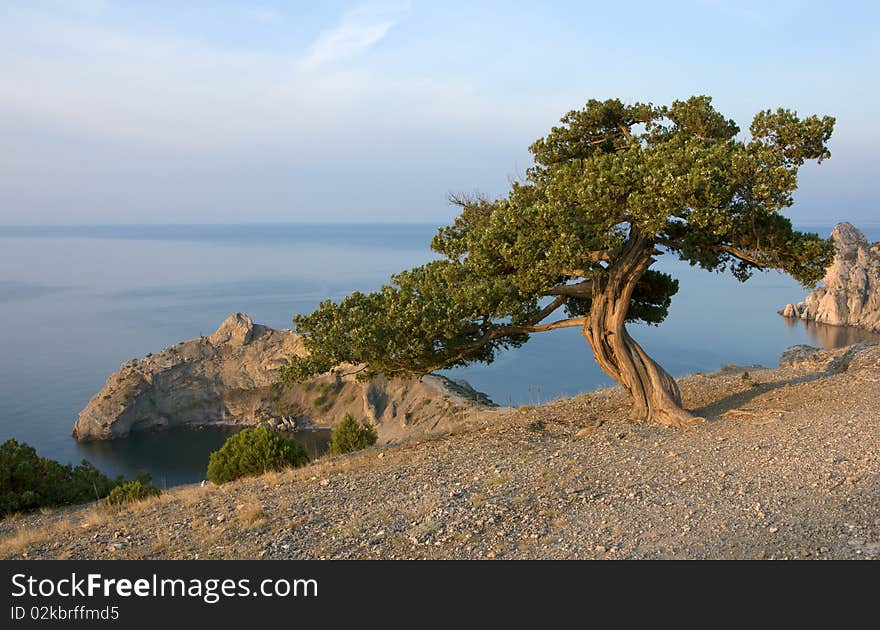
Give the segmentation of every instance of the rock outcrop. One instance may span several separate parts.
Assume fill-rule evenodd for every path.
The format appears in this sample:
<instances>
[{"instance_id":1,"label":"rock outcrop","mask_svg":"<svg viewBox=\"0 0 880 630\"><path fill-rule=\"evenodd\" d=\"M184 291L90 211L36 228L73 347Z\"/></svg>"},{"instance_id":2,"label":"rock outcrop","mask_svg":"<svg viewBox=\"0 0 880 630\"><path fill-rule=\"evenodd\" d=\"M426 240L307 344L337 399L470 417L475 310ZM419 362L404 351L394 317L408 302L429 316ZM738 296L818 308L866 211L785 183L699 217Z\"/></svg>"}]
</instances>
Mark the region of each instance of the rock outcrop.
<instances>
[{"instance_id":1,"label":"rock outcrop","mask_svg":"<svg viewBox=\"0 0 880 630\"><path fill-rule=\"evenodd\" d=\"M837 225L831 233L837 252L836 258L826 273L822 286L809 294L804 302L786 305L780 312L784 317L797 318L838 326L853 326L880 333L880 243L870 244L863 233L850 224L845 222Z\"/></svg>"},{"instance_id":2,"label":"rock outcrop","mask_svg":"<svg viewBox=\"0 0 880 630\"><path fill-rule=\"evenodd\" d=\"M782 368L788 367L813 371L823 371L829 374L835 374L847 371L857 372L862 371L875 372L880 371L880 344L867 342L861 342L844 347L825 350L807 345L797 345L787 348L780 357L778 365Z\"/></svg>"},{"instance_id":3,"label":"rock outcrop","mask_svg":"<svg viewBox=\"0 0 880 630\"><path fill-rule=\"evenodd\" d=\"M305 354L301 338L290 330L277 330L254 323L246 314L234 313L211 335L175 344L155 354L125 362L81 412L73 428L73 436L82 441L112 439L127 436L130 432L215 424L267 425L283 429L331 426L348 412L375 422L382 443L449 428L475 406L493 405L489 399L463 382L432 375L419 379L394 379L376 378L363 383L350 375L326 374L294 386L284 386L278 382L277 370L291 356Z\"/></svg>"}]
</instances>

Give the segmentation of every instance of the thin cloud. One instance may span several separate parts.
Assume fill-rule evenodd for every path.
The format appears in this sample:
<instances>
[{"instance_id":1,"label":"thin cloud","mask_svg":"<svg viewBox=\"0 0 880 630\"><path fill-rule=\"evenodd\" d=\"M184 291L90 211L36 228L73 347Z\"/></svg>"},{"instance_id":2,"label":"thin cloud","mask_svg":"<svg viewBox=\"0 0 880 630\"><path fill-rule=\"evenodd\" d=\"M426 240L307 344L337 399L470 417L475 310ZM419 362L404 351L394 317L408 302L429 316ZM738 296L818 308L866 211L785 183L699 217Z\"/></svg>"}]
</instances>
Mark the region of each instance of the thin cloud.
<instances>
[{"instance_id":1,"label":"thin cloud","mask_svg":"<svg viewBox=\"0 0 880 630\"><path fill-rule=\"evenodd\" d=\"M303 69L313 69L333 63L361 56L387 36L389 31L400 22L401 9L390 11L385 6L377 11L377 7L362 6L346 14L338 25L320 34L301 64Z\"/></svg>"}]
</instances>

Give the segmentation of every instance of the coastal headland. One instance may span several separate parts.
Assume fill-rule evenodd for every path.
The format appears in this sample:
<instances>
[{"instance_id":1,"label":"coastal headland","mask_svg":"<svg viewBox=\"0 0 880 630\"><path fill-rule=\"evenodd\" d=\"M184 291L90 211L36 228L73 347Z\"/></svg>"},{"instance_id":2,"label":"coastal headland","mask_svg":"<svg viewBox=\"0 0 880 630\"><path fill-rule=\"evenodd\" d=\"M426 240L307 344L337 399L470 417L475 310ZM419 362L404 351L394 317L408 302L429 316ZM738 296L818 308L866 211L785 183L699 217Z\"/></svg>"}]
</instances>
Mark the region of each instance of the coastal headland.
<instances>
[{"instance_id":1,"label":"coastal headland","mask_svg":"<svg viewBox=\"0 0 880 630\"><path fill-rule=\"evenodd\" d=\"M800 345L785 353L777 369L729 366L710 374L698 374L679 379L686 407L707 420L684 430L629 423L627 398L621 388L610 388L538 406L475 409L448 431L339 457L325 457L304 468L224 484L175 488L150 501L110 510L99 504L28 514L0 522L0 556L7 558L844 558L880 557L880 401L876 395L880 374L880 346L859 344L830 352Z\"/></svg>"}]
</instances>

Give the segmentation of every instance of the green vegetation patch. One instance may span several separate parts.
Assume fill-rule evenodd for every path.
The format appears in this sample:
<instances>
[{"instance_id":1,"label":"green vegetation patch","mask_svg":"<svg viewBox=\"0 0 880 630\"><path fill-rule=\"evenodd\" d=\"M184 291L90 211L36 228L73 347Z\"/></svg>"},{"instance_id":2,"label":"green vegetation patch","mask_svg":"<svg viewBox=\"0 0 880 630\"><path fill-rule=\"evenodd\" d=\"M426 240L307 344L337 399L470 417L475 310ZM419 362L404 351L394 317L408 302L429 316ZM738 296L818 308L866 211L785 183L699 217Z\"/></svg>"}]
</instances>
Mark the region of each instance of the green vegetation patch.
<instances>
[{"instance_id":1,"label":"green vegetation patch","mask_svg":"<svg viewBox=\"0 0 880 630\"><path fill-rule=\"evenodd\" d=\"M38 456L34 448L25 443L20 443L12 438L0 445L0 517L14 513L46 506L50 507L82 503L103 498L109 494L113 488L122 482L122 477L112 481L85 459L76 467Z\"/></svg>"},{"instance_id":2,"label":"green vegetation patch","mask_svg":"<svg viewBox=\"0 0 880 630\"><path fill-rule=\"evenodd\" d=\"M330 454L345 454L366 448L375 444L378 438L377 430L374 426L366 421L359 421L349 412L332 430L329 450Z\"/></svg>"},{"instance_id":3,"label":"green vegetation patch","mask_svg":"<svg viewBox=\"0 0 880 630\"><path fill-rule=\"evenodd\" d=\"M113 488L110 492L106 500L108 505L118 505L142 501L160 495L160 491L152 482L150 474L142 473L137 479L123 483Z\"/></svg>"},{"instance_id":4,"label":"green vegetation patch","mask_svg":"<svg viewBox=\"0 0 880 630\"><path fill-rule=\"evenodd\" d=\"M210 455L207 473L209 481L220 484L243 477L260 475L273 470L303 466L309 463L310 459L303 445L296 438L287 437L267 427L261 427L252 429L246 429L228 438L221 448Z\"/></svg>"}]
</instances>

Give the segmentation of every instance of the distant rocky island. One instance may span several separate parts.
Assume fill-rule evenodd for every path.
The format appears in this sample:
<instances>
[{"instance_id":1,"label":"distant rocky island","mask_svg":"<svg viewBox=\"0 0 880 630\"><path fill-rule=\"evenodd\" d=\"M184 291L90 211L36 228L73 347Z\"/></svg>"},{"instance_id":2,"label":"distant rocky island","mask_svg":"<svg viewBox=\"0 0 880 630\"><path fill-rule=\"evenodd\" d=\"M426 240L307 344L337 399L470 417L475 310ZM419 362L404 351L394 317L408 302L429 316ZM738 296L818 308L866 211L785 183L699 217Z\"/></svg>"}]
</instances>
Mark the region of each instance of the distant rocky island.
<instances>
[{"instance_id":1,"label":"distant rocky island","mask_svg":"<svg viewBox=\"0 0 880 630\"><path fill-rule=\"evenodd\" d=\"M235 313L228 317L213 334L179 343L142 358L126 361L81 411L73 429L73 436L80 441L103 440L125 437L132 432L222 424L254 426L265 425L285 430L331 426L349 412L375 423L382 443L449 428L474 407L494 406L490 400L463 381L454 381L435 374L418 379L384 379L358 380L346 370L320 376L292 387L280 384L277 371L291 356L305 353L301 338L289 329L278 330L255 323L244 313Z\"/></svg>"},{"instance_id":2,"label":"distant rocky island","mask_svg":"<svg viewBox=\"0 0 880 630\"><path fill-rule=\"evenodd\" d=\"M821 286L809 294L805 300L797 304L788 304L778 312L786 318L795 318L838 326L852 326L880 333L880 242L871 244L862 232L849 223L844 222L836 225L831 234L837 253L835 260L828 270Z\"/></svg>"}]
</instances>

